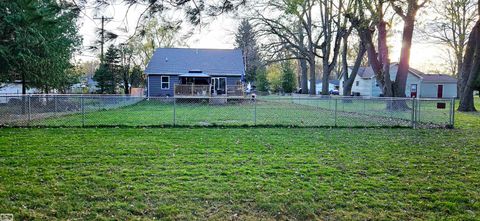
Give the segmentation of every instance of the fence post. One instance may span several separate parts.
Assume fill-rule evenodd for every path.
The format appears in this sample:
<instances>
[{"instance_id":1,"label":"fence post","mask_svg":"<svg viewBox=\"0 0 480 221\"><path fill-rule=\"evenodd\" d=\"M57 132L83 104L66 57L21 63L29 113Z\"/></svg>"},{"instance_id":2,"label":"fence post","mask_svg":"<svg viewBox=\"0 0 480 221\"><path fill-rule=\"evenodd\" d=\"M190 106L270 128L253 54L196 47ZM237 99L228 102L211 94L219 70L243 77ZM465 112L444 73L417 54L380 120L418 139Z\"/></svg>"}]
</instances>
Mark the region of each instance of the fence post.
<instances>
[{"instance_id":1,"label":"fence post","mask_svg":"<svg viewBox=\"0 0 480 221\"><path fill-rule=\"evenodd\" d=\"M256 124L257 118L257 102L255 97L254 99L254 124L256 127L257 122Z\"/></svg>"},{"instance_id":2,"label":"fence post","mask_svg":"<svg viewBox=\"0 0 480 221\"><path fill-rule=\"evenodd\" d=\"M417 105L416 103L417 107L416 105L417 111L416 109L416 114L415 119L416 117L416 122L420 122L421 108L421 100L417 98Z\"/></svg>"},{"instance_id":3,"label":"fence post","mask_svg":"<svg viewBox=\"0 0 480 221\"><path fill-rule=\"evenodd\" d=\"M452 129L454 128L455 118L455 98L452 98L451 101L450 108L451 106L450 111L450 125Z\"/></svg>"},{"instance_id":4,"label":"fence post","mask_svg":"<svg viewBox=\"0 0 480 221\"><path fill-rule=\"evenodd\" d=\"M28 119L27 126L30 126L31 120L31 95L30 93L27 97L28 107Z\"/></svg>"},{"instance_id":5,"label":"fence post","mask_svg":"<svg viewBox=\"0 0 480 221\"><path fill-rule=\"evenodd\" d=\"M85 125L85 112L84 97L82 93L81 98L81 103L82 119L82 127L86 126Z\"/></svg>"},{"instance_id":6,"label":"fence post","mask_svg":"<svg viewBox=\"0 0 480 221\"><path fill-rule=\"evenodd\" d=\"M54 113L57 113L57 104L58 106L57 101L57 95L53 95L54 103Z\"/></svg>"},{"instance_id":7,"label":"fence post","mask_svg":"<svg viewBox=\"0 0 480 221\"><path fill-rule=\"evenodd\" d=\"M173 109L173 126L176 126L176 99L177 98L173 97L173 102L174 100L173 104L174 102Z\"/></svg>"},{"instance_id":8,"label":"fence post","mask_svg":"<svg viewBox=\"0 0 480 221\"><path fill-rule=\"evenodd\" d=\"M415 116L415 109L416 111L415 104L415 98L412 98L412 105L411 120L411 125L413 129L416 129Z\"/></svg>"},{"instance_id":9,"label":"fence post","mask_svg":"<svg viewBox=\"0 0 480 221\"><path fill-rule=\"evenodd\" d=\"M361 98L363 99L363 114L366 114L366 99L365 98Z\"/></svg>"},{"instance_id":10,"label":"fence post","mask_svg":"<svg viewBox=\"0 0 480 221\"><path fill-rule=\"evenodd\" d=\"M337 127L337 109L338 99L333 99L335 100L334 113L334 126Z\"/></svg>"}]
</instances>

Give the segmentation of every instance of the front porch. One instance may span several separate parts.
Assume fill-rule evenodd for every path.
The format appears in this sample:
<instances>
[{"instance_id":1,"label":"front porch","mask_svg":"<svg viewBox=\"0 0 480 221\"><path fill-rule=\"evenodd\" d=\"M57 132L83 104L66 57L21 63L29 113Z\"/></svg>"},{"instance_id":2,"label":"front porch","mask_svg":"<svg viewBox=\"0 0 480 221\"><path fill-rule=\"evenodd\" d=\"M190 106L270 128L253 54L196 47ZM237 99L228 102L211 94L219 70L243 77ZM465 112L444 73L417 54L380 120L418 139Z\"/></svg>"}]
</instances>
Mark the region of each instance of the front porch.
<instances>
[{"instance_id":1,"label":"front porch","mask_svg":"<svg viewBox=\"0 0 480 221\"><path fill-rule=\"evenodd\" d=\"M231 85L228 84L227 77L213 77L207 76L185 77L180 76L179 80L179 84L174 84L174 97L193 97L198 98L221 97L244 97L244 90L243 86L239 81L237 84Z\"/></svg>"}]
</instances>

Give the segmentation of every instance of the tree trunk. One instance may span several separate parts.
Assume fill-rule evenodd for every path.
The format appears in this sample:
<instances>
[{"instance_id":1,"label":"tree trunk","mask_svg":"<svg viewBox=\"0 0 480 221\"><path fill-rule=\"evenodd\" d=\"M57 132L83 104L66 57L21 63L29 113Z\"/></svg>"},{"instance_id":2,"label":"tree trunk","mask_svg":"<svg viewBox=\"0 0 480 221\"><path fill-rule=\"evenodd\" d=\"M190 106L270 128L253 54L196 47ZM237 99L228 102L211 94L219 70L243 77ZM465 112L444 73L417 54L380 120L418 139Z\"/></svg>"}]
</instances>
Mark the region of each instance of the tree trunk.
<instances>
[{"instance_id":1,"label":"tree trunk","mask_svg":"<svg viewBox=\"0 0 480 221\"><path fill-rule=\"evenodd\" d=\"M473 28L468 40L466 49L463 61L461 77L461 85L460 92L461 90L460 99L460 103L458 111L471 112L476 111L474 104L474 99L473 95L474 89L473 85L475 80L479 77L480 73L480 20L478 20Z\"/></svg>"},{"instance_id":2,"label":"tree trunk","mask_svg":"<svg viewBox=\"0 0 480 221\"><path fill-rule=\"evenodd\" d=\"M27 91L26 86L26 78L24 73L21 74L22 90L22 94L25 95Z\"/></svg>"},{"instance_id":3,"label":"tree trunk","mask_svg":"<svg viewBox=\"0 0 480 221\"><path fill-rule=\"evenodd\" d=\"M124 94L126 95L130 94L129 85L129 84L128 80L124 80Z\"/></svg>"},{"instance_id":4,"label":"tree trunk","mask_svg":"<svg viewBox=\"0 0 480 221\"><path fill-rule=\"evenodd\" d=\"M324 64L322 68L323 69L322 80L322 89L321 94L324 95L329 95L329 78L330 72L328 63L328 61L326 65L324 61Z\"/></svg>"},{"instance_id":5,"label":"tree trunk","mask_svg":"<svg viewBox=\"0 0 480 221\"><path fill-rule=\"evenodd\" d=\"M316 65L315 59L315 55L312 54L310 57L309 62L310 81L309 83L310 85L309 94L312 95L316 95L316 80L315 63Z\"/></svg>"},{"instance_id":6,"label":"tree trunk","mask_svg":"<svg viewBox=\"0 0 480 221\"><path fill-rule=\"evenodd\" d=\"M129 82L128 75L128 71L130 70L125 68L124 73L123 79L124 89L124 94L126 95L130 94Z\"/></svg>"},{"instance_id":7,"label":"tree trunk","mask_svg":"<svg viewBox=\"0 0 480 221\"><path fill-rule=\"evenodd\" d=\"M393 95L396 97L405 97L406 87L406 83L408 75L409 69L410 52L411 48L414 28L414 21L415 23L414 17L407 16L404 20L404 25L402 41L403 45L402 46L400 59L399 66L396 77L395 82L393 89Z\"/></svg>"},{"instance_id":8,"label":"tree trunk","mask_svg":"<svg viewBox=\"0 0 480 221\"><path fill-rule=\"evenodd\" d=\"M381 73L377 80L379 82L379 86L381 86L382 93L384 97L393 97L393 91L392 87L393 85L390 76L390 63L388 47L387 42L387 24L385 21L381 21L377 26L378 32L379 32L377 41L378 41L379 52L378 59L380 64L379 65L381 69Z\"/></svg>"},{"instance_id":9,"label":"tree trunk","mask_svg":"<svg viewBox=\"0 0 480 221\"><path fill-rule=\"evenodd\" d=\"M300 59L301 78L301 93L304 94L308 94L308 67L307 60L303 59Z\"/></svg>"},{"instance_id":10,"label":"tree trunk","mask_svg":"<svg viewBox=\"0 0 480 221\"><path fill-rule=\"evenodd\" d=\"M361 41L360 45L354 65L350 74L349 76L348 71L348 67L346 59L346 51L344 51L343 60L344 58L344 63L343 68L344 70L343 75L344 73L343 94L345 96L351 96L352 92L352 87L359 70L360 67L364 56L365 56L366 51L366 47L364 45ZM348 49L347 48L347 42L345 39L344 44L344 50Z\"/></svg>"}]
</instances>

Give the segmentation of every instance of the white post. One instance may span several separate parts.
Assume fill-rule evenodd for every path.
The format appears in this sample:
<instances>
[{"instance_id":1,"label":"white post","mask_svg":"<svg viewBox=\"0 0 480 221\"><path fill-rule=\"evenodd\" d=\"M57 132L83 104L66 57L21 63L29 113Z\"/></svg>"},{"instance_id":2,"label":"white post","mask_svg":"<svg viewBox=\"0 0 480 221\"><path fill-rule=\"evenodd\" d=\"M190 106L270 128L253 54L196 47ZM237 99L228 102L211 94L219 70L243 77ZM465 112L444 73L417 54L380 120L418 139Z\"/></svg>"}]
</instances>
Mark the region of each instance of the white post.
<instances>
[{"instance_id":1,"label":"white post","mask_svg":"<svg viewBox=\"0 0 480 221\"><path fill-rule=\"evenodd\" d=\"M28 98L28 121L27 125L30 126L31 118L31 96L29 93Z\"/></svg>"},{"instance_id":2,"label":"white post","mask_svg":"<svg viewBox=\"0 0 480 221\"><path fill-rule=\"evenodd\" d=\"M85 112L84 101L84 97L82 93L81 98L81 103L82 119L82 127L86 126L85 125Z\"/></svg>"},{"instance_id":3,"label":"white post","mask_svg":"<svg viewBox=\"0 0 480 221\"><path fill-rule=\"evenodd\" d=\"M337 127L337 103L338 99L333 99L335 100L334 113L334 126Z\"/></svg>"}]
</instances>

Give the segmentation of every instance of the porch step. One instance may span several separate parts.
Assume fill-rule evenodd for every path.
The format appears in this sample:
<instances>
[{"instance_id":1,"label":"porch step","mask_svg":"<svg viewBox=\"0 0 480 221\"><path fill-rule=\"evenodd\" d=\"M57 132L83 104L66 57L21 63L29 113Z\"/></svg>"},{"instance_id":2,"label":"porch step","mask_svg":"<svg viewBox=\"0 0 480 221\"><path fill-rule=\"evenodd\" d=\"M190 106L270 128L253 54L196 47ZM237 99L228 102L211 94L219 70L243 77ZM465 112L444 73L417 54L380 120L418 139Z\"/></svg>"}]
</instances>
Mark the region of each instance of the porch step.
<instances>
[{"instance_id":1,"label":"porch step","mask_svg":"<svg viewBox=\"0 0 480 221\"><path fill-rule=\"evenodd\" d=\"M212 104L217 105L226 104L228 100L228 98L214 97L216 98L211 98L209 99L209 103Z\"/></svg>"}]
</instances>

